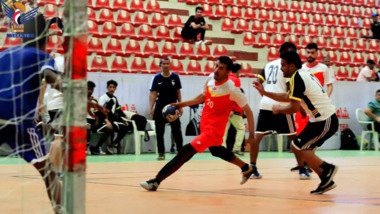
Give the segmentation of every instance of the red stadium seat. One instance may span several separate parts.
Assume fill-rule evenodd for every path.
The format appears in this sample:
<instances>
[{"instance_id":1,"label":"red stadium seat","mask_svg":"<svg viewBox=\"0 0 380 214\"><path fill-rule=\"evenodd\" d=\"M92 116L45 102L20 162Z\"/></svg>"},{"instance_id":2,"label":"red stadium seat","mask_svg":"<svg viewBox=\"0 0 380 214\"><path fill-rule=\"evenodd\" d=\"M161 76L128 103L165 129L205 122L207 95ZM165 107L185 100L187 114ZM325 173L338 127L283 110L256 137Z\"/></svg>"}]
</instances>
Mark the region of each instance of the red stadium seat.
<instances>
[{"instance_id":1,"label":"red stadium seat","mask_svg":"<svg viewBox=\"0 0 380 214\"><path fill-rule=\"evenodd\" d=\"M379 44L377 40L372 39L371 41L370 39L368 50L366 50L370 53L376 53L380 51L380 49ZM375 62L377 62L376 60Z\"/></svg>"},{"instance_id":2,"label":"red stadium seat","mask_svg":"<svg viewBox=\"0 0 380 214\"><path fill-rule=\"evenodd\" d=\"M236 5L239 7L243 7L248 8L249 5L248 0L236 0Z\"/></svg>"},{"instance_id":3,"label":"red stadium seat","mask_svg":"<svg viewBox=\"0 0 380 214\"><path fill-rule=\"evenodd\" d=\"M357 78L360 72L360 68L358 67L354 67L351 72L350 79L348 80L352 81L356 81Z\"/></svg>"},{"instance_id":4,"label":"red stadium seat","mask_svg":"<svg viewBox=\"0 0 380 214\"><path fill-rule=\"evenodd\" d=\"M356 41L356 45L355 50L357 52L364 52L368 50L367 48L367 44L364 39L360 38Z\"/></svg>"},{"instance_id":5,"label":"red stadium seat","mask_svg":"<svg viewBox=\"0 0 380 214\"><path fill-rule=\"evenodd\" d=\"M312 4L313 3L307 2L305 2L303 7L303 11L304 11L308 13L312 13L310 14L314 13L314 8Z\"/></svg>"},{"instance_id":6,"label":"red stadium seat","mask_svg":"<svg viewBox=\"0 0 380 214\"><path fill-rule=\"evenodd\" d=\"M367 18L363 19L363 20L362 24L364 28L370 28L371 26L372 21L370 19Z\"/></svg>"},{"instance_id":7,"label":"red stadium seat","mask_svg":"<svg viewBox=\"0 0 380 214\"><path fill-rule=\"evenodd\" d=\"M305 24L310 23L310 19L307 13L301 13L300 16L299 22Z\"/></svg>"},{"instance_id":8,"label":"red stadium seat","mask_svg":"<svg viewBox=\"0 0 380 214\"><path fill-rule=\"evenodd\" d=\"M129 10L132 11L143 11L145 12L144 6L142 0L132 0L130 1Z\"/></svg>"},{"instance_id":9,"label":"red stadium seat","mask_svg":"<svg viewBox=\"0 0 380 214\"><path fill-rule=\"evenodd\" d=\"M274 35L273 45L272 46L277 48L281 46L285 41L285 40L284 36L278 33Z\"/></svg>"},{"instance_id":10,"label":"red stadium seat","mask_svg":"<svg viewBox=\"0 0 380 214\"><path fill-rule=\"evenodd\" d=\"M94 9L98 10L105 9L109 9L111 8L109 0L95 0L94 7Z\"/></svg>"},{"instance_id":11,"label":"red stadium seat","mask_svg":"<svg viewBox=\"0 0 380 214\"><path fill-rule=\"evenodd\" d=\"M340 16L338 20L338 25L341 27L349 27L349 24L348 19L344 16Z\"/></svg>"},{"instance_id":12,"label":"red stadium seat","mask_svg":"<svg viewBox=\"0 0 380 214\"><path fill-rule=\"evenodd\" d=\"M214 49L213 54L211 57L208 57L208 60L215 59L216 59L220 56L227 56L229 55L227 50L225 46L218 44L217 44ZM236 57L231 57L231 58L234 62L236 59Z\"/></svg>"},{"instance_id":13,"label":"red stadium seat","mask_svg":"<svg viewBox=\"0 0 380 214\"><path fill-rule=\"evenodd\" d=\"M335 15L339 14L339 10L337 6L333 4L330 4L328 9L328 13L331 15Z\"/></svg>"},{"instance_id":14,"label":"red stadium seat","mask_svg":"<svg viewBox=\"0 0 380 214\"><path fill-rule=\"evenodd\" d=\"M358 35L356 29L352 28L348 28L347 31L347 35L346 37L353 39L357 39L358 37Z\"/></svg>"},{"instance_id":15,"label":"red stadium seat","mask_svg":"<svg viewBox=\"0 0 380 214\"><path fill-rule=\"evenodd\" d=\"M88 20L88 34L93 36L94 37L99 37L102 35L99 33L98 26L95 22L94 22L90 20Z\"/></svg>"},{"instance_id":16,"label":"red stadium seat","mask_svg":"<svg viewBox=\"0 0 380 214\"><path fill-rule=\"evenodd\" d=\"M323 26L322 31L322 36L324 37L331 38L332 36L332 32L330 27L328 26Z\"/></svg>"},{"instance_id":17,"label":"red stadium seat","mask_svg":"<svg viewBox=\"0 0 380 214\"><path fill-rule=\"evenodd\" d=\"M318 36L319 38L319 32L318 28L314 25L309 25L308 31L308 35L317 37Z\"/></svg>"},{"instance_id":18,"label":"red stadium seat","mask_svg":"<svg viewBox=\"0 0 380 214\"><path fill-rule=\"evenodd\" d=\"M206 58L210 56L211 56L211 52L209 46L204 44L202 44L198 46L196 51L197 51L196 55L193 58L194 59L199 59ZM191 59L193 57L190 57Z\"/></svg>"},{"instance_id":19,"label":"red stadium seat","mask_svg":"<svg viewBox=\"0 0 380 214\"><path fill-rule=\"evenodd\" d=\"M338 66L345 66L347 65L352 66L351 57L351 55L349 53L345 52L341 52L341 54L339 60L336 64Z\"/></svg>"},{"instance_id":20,"label":"red stadium seat","mask_svg":"<svg viewBox=\"0 0 380 214\"><path fill-rule=\"evenodd\" d=\"M209 17L211 19L220 19L226 17L228 17L227 11L225 7L221 5L219 5L218 7L217 5L216 11L215 9L214 15Z\"/></svg>"},{"instance_id":21,"label":"red stadium seat","mask_svg":"<svg viewBox=\"0 0 380 214\"><path fill-rule=\"evenodd\" d=\"M176 27L174 30L173 35L173 39L176 41L180 41L184 39L181 37L181 35L182 27Z\"/></svg>"},{"instance_id":22,"label":"red stadium seat","mask_svg":"<svg viewBox=\"0 0 380 214\"><path fill-rule=\"evenodd\" d=\"M194 60L190 60L187 66L187 70L186 68L187 74L197 74L198 72L202 72L203 74L200 63L198 61Z\"/></svg>"},{"instance_id":23,"label":"red stadium seat","mask_svg":"<svg viewBox=\"0 0 380 214\"><path fill-rule=\"evenodd\" d=\"M267 23L266 30L265 32L270 35L274 34L278 32L277 25L277 24L272 21L271 21Z\"/></svg>"},{"instance_id":24,"label":"red stadium seat","mask_svg":"<svg viewBox=\"0 0 380 214\"><path fill-rule=\"evenodd\" d=\"M352 16L358 17L362 17L362 13L363 15L361 8L359 7L353 7L352 14Z\"/></svg>"},{"instance_id":25,"label":"red stadium seat","mask_svg":"<svg viewBox=\"0 0 380 214\"><path fill-rule=\"evenodd\" d=\"M220 0L208 0L206 1L208 5L220 5L220 3L221 5Z\"/></svg>"},{"instance_id":26,"label":"red stadium seat","mask_svg":"<svg viewBox=\"0 0 380 214\"><path fill-rule=\"evenodd\" d=\"M242 62L241 65L241 71L240 76L256 77L255 76L253 73L253 72L252 68L250 64L246 62Z\"/></svg>"},{"instance_id":27,"label":"red stadium seat","mask_svg":"<svg viewBox=\"0 0 380 214\"><path fill-rule=\"evenodd\" d=\"M111 10L107 9L102 9L100 12L99 17L97 21L98 24L103 24L105 22L114 22L113 14Z\"/></svg>"},{"instance_id":28,"label":"red stadium seat","mask_svg":"<svg viewBox=\"0 0 380 214\"><path fill-rule=\"evenodd\" d=\"M49 53L54 52L63 54L64 52L63 46L62 45L63 43L62 38L61 36L53 35L49 37L48 43L46 49L47 52Z\"/></svg>"},{"instance_id":29,"label":"red stadium seat","mask_svg":"<svg viewBox=\"0 0 380 214\"><path fill-rule=\"evenodd\" d=\"M122 57L120 56L116 56L112 62L110 70L110 72L114 72L129 73L127 61Z\"/></svg>"},{"instance_id":30,"label":"red stadium seat","mask_svg":"<svg viewBox=\"0 0 380 214\"><path fill-rule=\"evenodd\" d=\"M118 38L122 39L126 39L124 38L128 37L132 39L136 39L139 37L137 36L136 36L134 28L132 25L133 24L128 23L124 23L120 28L120 33L118 34Z\"/></svg>"},{"instance_id":31,"label":"red stadium seat","mask_svg":"<svg viewBox=\"0 0 380 214\"><path fill-rule=\"evenodd\" d=\"M176 46L171 42L167 42L169 41L165 42L162 48L162 49L161 53L163 57L171 56L173 58L177 58L179 57L177 53Z\"/></svg>"},{"instance_id":32,"label":"red stadium seat","mask_svg":"<svg viewBox=\"0 0 380 214\"><path fill-rule=\"evenodd\" d=\"M371 17L371 16L373 12L372 8L364 8L363 11L363 16L364 18L368 18Z\"/></svg>"},{"instance_id":33,"label":"red stadium seat","mask_svg":"<svg viewBox=\"0 0 380 214\"><path fill-rule=\"evenodd\" d=\"M98 38L93 37L89 39L87 46L87 54L90 55L93 53L96 53L96 55L104 55L105 53L103 48L103 44L99 38Z\"/></svg>"},{"instance_id":34,"label":"red stadium seat","mask_svg":"<svg viewBox=\"0 0 380 214\"><path fill-rule=\"evenodd\" d=\"M366 6L373 7L378 7L377 2L376 0L367 0L366 5Z\"/></svg>"},{"instance_id":35,"label":"red stadium seat","mask_svg":"<svg viewBox=\"0 0 380 214\"><path fill-rule=\"evenodd\" d=\"M153 35L153 33L152 28L148 25L144 24L139 27L138 36L140 39L144 39L145 38L154 40L156 39Z\"/></svg>"},{"instance_id":36,"label":"red stadium seat","mask_svg":"<svg viewBox=\"0 0 380 214\"><path fill-rule=\"evenodd\" d=\"M204 4L202 5L203 11L202 15L205 17L213 16L213 11L211 5L207 4Z\"/></svg>"},{"instance_id":37,"label":"red stadium seat","mask_svg":"<svg viewBox=\"0 0 380 214\"><path fill-rule=\"evenodd\" d=\"M298 48L300 43L299 41L299 37L295 35L289 35L288 40L288 41L294 43Z\"/></svg>"},{"instance_id":38,"label":"red stadium seat","mask_svg":"<svg viewBox=\"0 0 380 214\"><path fill-rule=\"evenodd\" d=\"M340 15L345 16L351 16L352 13L350 9L347 5L343 5L345 6L341 6Z\"/></svg>"},{"instance_id":39,"label":"red stadium seat","mask_svg":"<svg viewBox=\"0 0 380 214\"><path fill-rule=\"evenodd\" d=\"M234 24L232 20L228 18L224 18L222 23L221 30L224 31L230 31L235 30Z\"/></svg>"},{"instance_id":40,"label":"red stadium seat","mask_svg":"<svg viewBox=\"0 0 380 214\"><path fill-rule=\"evenodd\" d=\"M171 64L171 71L175 72L177 73L182 72L184 71L182 62L180 60L176 59L172 59Z\"/></svg>"},{"instance_id":41,"label":"red stadium seat","mask_svg":"<svg viewBox=\"0 0 380 214\"><path fill-rule=\"evenodd\" d=\"M335 37L334 37L332 38L331 39L329 45L327 48L327 50L340 50L341 48L341 43L340 39L339 39Z\"/></svg>"},{"instance_id":42,"label":"red stadium seat","mask_svg":"<svg viewBox=\"0 0 380 214\"><path fill-rule=\"evenodd\" d=\"M267 58L268 62L274 61L275 60L279 58L279 52L277 48L273 47L272 47L270 48L269 49L269 50Z\"/></svg>"},{"instance_id":43,"label":"red stadium seat","mask_svg":"<svg viewBox=\"0 0 380 214\"><path fill-rule=\"evenodd\" d=\"M333 37L341 38L345 38L345 34L344 30L340 27L336 27L333 34L335 36Z\"/></svg>"},{"instance_id":44,"label":"red stadium seat","mask_svg":"<svg viewBox=\"0 0 380 214\"><path fill-rule=\"evenodd\" d=\"M306 47L308 44L313 42L313 40L310 36L306 35L307 36L303 36L301 44L301 47Z\"/></svg>"},{"instance_id":45,"label":"red stadium seat","mask_svg":"<svg viewBox=\"0 0 380 214\"><path fill-rule=\"evenodd\" d=\"M141 49L139 42L135 40L131 39L127 42L125 49L125 52L126 56L129 56L133 54L138 57L141 57L142 56Z\"/></svg>"},{"instance_id":46,"label":"red stadium seat","mask_svg":"<svg viewBox=\"0 0 380 214\"><path fill-rule=\"evenodd\" d=\"M281 24L280 33L286 35L292 34L292 30L290 25L287 23L285 22Z\"/></svg>"},{"instance_id":47,"label":"red stadium seat","mask_svg":"<svg viewBox=\"0 0 380 214\"><path fill-rule=\"evenodd\" d=\"M329 15L326 17L325 24L328 26L336 26L336 20L334 16L335 15Z\"/></svg>"},{"instance_id":48,"label":"red stadium seat","mask_svg":"<svg viewBox=\"0 0 380 214\"><path fill-rule=\"evenodd\" d=\"M292 12L288 12L286 16L286 21L289 23L297 23L297 16Z\"/></svg>"},{"instance_id":49,"label":"red stadium seat","mask_svg":"<svg viewBox=\"0 0 380 214\"><path fill-rule=\"evenodd\" d=\"M277 7L278 10L283 11L287 11L289 8L289 6L286 0L279 0Z\"/></svg>"},{"instance_id":50,"label":"red stadium seat","mask_svg":"<svg viewBox=\"0 0 380 214\"><path fill-rule=\"evenodd\" d=\"M325 38L323 37L317 37L317 42L316 42L319 48L322 49L326 49L327 45L327 42Z\"/></svg>"},{"instance_id":51,"label":"red stadium seat","mask_svg":"<svg viewBox=\"0 0 380 214\"><path fill-rule=\"evenodd\" d=\"M204 72L207 76L208 75L212 73L213 71L214 73L215 65L215 61L207 61L205 65Z\"/></svg>"},{"instance_id":52,"label":"red stadium seat","mask_svg":"<svg viewBox=\"0 0 380 214\"><path fill-rule=\"evenodd\" d=\"M354 5L354 1L356 0L343 0L342 4L345 5Z\"/></svg>"},{"instance_id":53,"label":"red stadium seat","mask_svg":"<svg viewBox=\"0 0 380 214\"><path fill-rule=\"evenodd\" d=\"M118 56L123 56L125 55L120 41L116 39L112 38L111 38L107 45L105 50L105 54L103 55L110 56L113 54L116 54Z\"/></svg>"},{"instance_id":54,"label":"red stadium seat","mask_svg":"<svg viewBox=\"0 0 380 214\"><path fill-rule=\"evenodd\" d=\"M168 22L168 26L169 28L182 27L183 25L181 19L178 15L174 14L171 14L169 17Z\"/></svg>"},{"instance_id":55,"label":"red stadium seat","mask_svg":"<svg viewBox=\"0 0 380 214\"><path fill-rule=\"evenodd\" d=\"M340 66L337 71L336 79L339 81L349 80L350 79L348 70L343 66Z\"/></svg>"},{"instance_id":56,"label":"red stadium seat","mask_svg":"<svg viewBox=\"0 0 380 214\"><path fill-rule=\"evenodd\" d=\"M243 40L243 45L247 46L254 45L256 42L255 35L250 32L246 32L244 35Z\"/></svg>"},{"instance_id":57,"label":"red stadium seat","mask_svg":"<svg viewBox=\"0 0 380 214\"><path fill-rule=\"evenodd\" d=\"M93 9L89 7L87 7L88 20L95 21L96 21L96 15Z\"/></svg>"},{"instance_id":58,"label":"red stadium seat","mask_svg":"<svg viewBox=\"0 0 380 214\"><path fill-rule=\"evenodd\" d=\"M193 48L191 44L186 42L183 42L180 48L179 53L179 57L177 58L182 59L184 59L186 57L195 57Z\"/></svg>"},{"instance_id":59,"label":"red stadium seat","mask_svg":"<svg viewBox=\"0 0 380 214\"><path fill-rule=\"evenodd\" d=\"M231 6L235 5L234 2L234 0L221 0L221 4L225 6Z\"/></svg>"},{"instance_id":60,"label":"red stadium seat","mask_svg":"<svg viewBox=\"0 0 380 214\"><path fill-rule=\"evenodd\" d=\"M132 62L130 70L130 72L135 73L140 73L138 72L144 73L148 73L146 64L145 60L139 57L135 57Z\"/></svg>"},{"instance_id":61,"label":"red stadium seat","mask_svg":"<svg viewBox=\"0 0 380 214\"><path fill-rule=\"evenodd\" d=\"M161 40L174 41L176 41L171 38L169 29L166 26L162 25L158 27L156 33L156 37L158 41Z\"/></svg>"},{"instance_id":62,"label":"red stadium seat","mask_svg":"<svg viewBox=\"0 0 380 214\"><path fill-rule=\"evenodd\" d=\"M292 1L291 5L290 6L290 10L294 12L297 12L302 11L302 8L298 1Z\"/></svg>"},{"instance_id":63,"label":"red stadium seat","mask_svg":"<svg viewBox=\"0 0 380 214\"><path fill-rule=\"evenodd\" d=\"M147 41L147 42L144 47L143 51L143 55L142 57L146 58L150 56L159 57L161 57L161 55L157 44L153 41Z\"/></svg>"},{"instance_id":64,"label":"red stadium seat","mask_svg":"<svg viewBox=\"0 0 380 214\"><path fill-rule=\"evenodd\" d=\"M166 26L165 21L165 20L164 16L160 13L153 13L152 15L151 22L151 26L154 27L162 26Z\"/></svg>"},{"instance_id":65,"label":"red stadium seat","mask_svg":"<svg viewBox=\"0 0 380 214\"><path fill-rule=\"evenodd\" d=\"M46 4L43 10L43 14L45 18L47 18L58 17L59 16L58 11L58 10L57 6L50 4Z\"/></svg>"},{"instance_id":66,"label":"red stadium seat","mask_svg":"<svg viewBox=\"0 0 380 214\"><path fill-rule=\"evenodd\" d=\"M359 33L359 37L361 38L365 36L370 36L370 34L368 30L366 29L361 29Z\"/></svg>"},{"instance_id":67,"label":"red stadium seat","mask_svg":"<svg viewBox=\"0 0 380 214\"><path fill-rule=\"evenodd\" d=\"M263 22L261 22L257 20L253 22L251 29L254 33L261 32L265 31L264 30L262 23Z\"/></svg>"},{"instance_id":68,"label":"red stadium seat","mask_svg":"<svg viewBox=\"0 0 380 214\"><path fill-rule=\"evenodd\" d=\"M267 10L272 10L276 9L276 5L274 1L272 0L267 0L265 1L264 2L264 8Z\"/></svg>"},{"instance_id":69,"label":"red stadium seat","mask_svg":"<svg viewBox=\"0 0 380 214\"><path fill-rule=\"evenodd\" d=\"M258 16L258 20L262 21L266 21L270 20L270 16L267 10L261 9L259 12Z\"/></svg>"},{"instance_id":70,"label":"red stadium seat","mask_svg":"<svg viewBox=\"0 0 380 214\"><path fill-rule=\"evenodd\" d=\"M342 50L344 51L348 51L346 52L350 51L354 51L354 45L353 40L349 38L345 38L343 41L343 42Z\"/></svg>"},{"instance_id":71,"label":"red stadium seat","mask_svg":"<svg viewBox=\"0 0 380 214\"><path fill-rule=\"evenodd\" d=\"M360 53L355 53L353 59L353 66L361 66L365 65L365 60L364 56Z\"/></svg>"},{"instance_id":72,"label":"red stadium seat","mask_svg":"<svg viewBox=\"0 0 380 214\"><path fill-rule=\"evenodd\" d=\"M262 8L262 4L261 0L251 0L250 3L250 4L252 8L261 9Z\"/></svg>"},{"instance_id":73,"label":"red stadium seat","mask_svg":"<svg viewBox=\"0 0 380 214\"><path fill-rule=\"evenodd\" d=\"M315 25L324 25L324 22L322 16L319 14L314 14L312 19L312 23Z\"/></svg>"},{"instance_id":74,"label":"red stadium seat","mask_svg":"<svg viewBox=\"0 0 380 214\"><path fill-rule=\"evenodd\" d=\"M153 58L153 60L152 61L149 69L150 73L154 73L152 74L158 73L160 72L160 68L159 64L161 59L159 58Z\"/></svg>"},{"instance_id":75,"label":"red stadium seat","mask_svg":"<svg viewBox=\"0 0 380 214\"><path fill-rule=\"evenodd\" d=\"M329 51L328 50L327 55L330 59L333 64L334 64L338 61L337 54L336 55L335 51Z\"/></svg>"},{"instance_id":76,"label":"red stadium seat","mask_svg":"<svg viewBox=\"0 0 380 214\"><path fill-rule=\"evenodd\" d=\"M132 23L130 13L124 10L120 10L117 14L115 24L117 25L121 25L125 23Z\"/></svg>"},{"instance_id":77,"label":"red stadium seat","mask_svg":"<svg viewBox=\"0 0 380 214\"><path fill-rule=\"evenodd\" d=\"M294 30L294 34L295 34L299 36L304 35L306 34L306 30L305 27L301 24L297 24Z\"/></svg>"},{"instance_id":78,"label":"red stadium seat","mask_svg":"<svg viewBox=\"0 0 380 214\"><path fill-rule=\"evenodd\" d=\"M159 13L163 12L167 14L167 12L161 11L160 5L159 4L157 0L148 0L148 3L146 5L146 11L149 13Z\"/></svg>"},{"instance_id":79,"label":"red stadium seat","mask_svg":"<svg viewBox=\"0 0 380 214\"><path fill-rule=\"evenodd\" d=\"M258 38L257 43L253 45L254 47L258 48L262 48L266 46L270 46L271 45L271 41L269 36L267 36L269 35L265 33L261 33Z\"/></svg>"},{"instance_id":80,"label":"red stadium seat","mask_svg":"<svg viewBox=\"0 0 380 214\"><path fill-rule=\"evenodd\" d=\"M124 10L128 10L128 8L127 1L129 0L114 0L113 4L111 8L112 11Z\"/></svg>"},{"instance_id":81,"label":"red stadium seat","mask_svg":"<svg viewBox=\"0 0 380 214\"><path fill-rule=\"evenodd\" d=\"M105 72L109 72L109 70L108 66L107 61L103 56L98 56L98 55L93 58L90 69L87 70L90 72L98 72L96 71Z\"/></svg>"},{"instance_id":82,"label":"red stadium seat","mask_svg":"<svg viewBox=\"0 0 380 214\"><path fill-rule=\"evenodd\" d=\"M237 23L236 30L235 28L230 30L232 31L230 32L235 33L239 33L239 34L241 33L250 31L248 22L247 21L243 19L239 19Z\"/></svg>"},{"instance_id":83,"label":"red stadium seat","mask_svg":"<svg viewBox=\"0 0 380 214\"><path fill-rule=\"evenodd\" d=\"M244 18L248 20L256 20L256 14L254 9L250 8L246 8L244 15Z\"/></svg>"},{"instance_id":84,"label":"red stadium seat","mask_svg":"<svg viewBox=\"0 0 380 214\"><path fill-rule=\"evenodd\" d=\"M139 11L140 12L136 12L135 15L133 24L134 26L138 26L144 24L149 24L148 17L146 13Z\"/></svg>"},{"instance_id":85,"label":"red stadium seat","mask_svg":"<svg viewBox=\"0 0 380 214\"><path fill-rule=\"evenodd\" d=\"M117 29L115 24L111 22L105 22L103 25L101 32L101 37L105 37L109 36L117 38L118 36Z\"/></svg>"},{"instance_id":86,"label":"red stadium seat","mask_svg":"<svg viewBox=\"0 0 380 214\"><path fill-rule=\"evenodd\" d=\"M326 14L326 8L324 4L322 3L317 3L317 5L315 9L315 13L322 14Z\"/></svg>"},{"instance_id":87,"label":"red stadium seat","mask_svg":"<svg viewBox=\"0 0 380 214\"><path fill-rule=\"evenodd\" d=\"M284 18L282 12L278 10L274 11L273 10L272 20L276 22L276 23L278 22L282 22Z\"/></svg>"},{"instance_id":88,"label":"red stadium seat","mask_svg":"<svg viewBox=\"0 0 380 214\"><path fill-rule=\"evenodd\" d=\"M233 20L237 19L242 18L242 13L240 9L241 8L239 8L235 6L231 8L229 17Z\"/></svg>"},{"instance_id":89,"label":"red stadium seat","mask_svg":"<svg viewBox=\"0 0 380 214\"><path fill-rule=\"evenodd\" d=\"M367 60L371 59L372 60L375 62L378 62L377 57L375 54L371 53L367 55Z\"/></svg>"}]
</instances>

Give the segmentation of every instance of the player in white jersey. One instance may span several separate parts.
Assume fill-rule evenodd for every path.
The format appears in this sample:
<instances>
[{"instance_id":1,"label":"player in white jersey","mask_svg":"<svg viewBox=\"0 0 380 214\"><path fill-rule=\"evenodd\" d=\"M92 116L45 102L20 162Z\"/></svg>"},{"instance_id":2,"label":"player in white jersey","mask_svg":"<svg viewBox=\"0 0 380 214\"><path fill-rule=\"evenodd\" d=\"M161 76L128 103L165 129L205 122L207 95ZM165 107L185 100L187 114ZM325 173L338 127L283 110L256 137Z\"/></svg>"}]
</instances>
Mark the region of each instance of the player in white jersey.
<instances>
[{"instance_id":1,"label":"player in white jersey","mask_svg":"<svg viewBox=\"0 0 380 214\"><path fill-rule=\"evenodd\" d=\"M273 105L286 105L286 103L282 103L274 100L268 97L264 96L260 103L260 113L259 111L257 126L255 134L255 140L250 151L250 161L252 165L256 166L259 149L259 144L264 136L275 133L289 135L290 138L294 138L296 133L292 115L286 114L273 114L272 109ZM287 79L283 75L281 68L281 60L280 58L267 64L259 76L256 82L261 85L264 84L264 90L275 93L284 93L288 91L287 86ZM297 49L293 43L289 42L284 42L279 49L280 54L291 50L296 51ZM311 177L306 170L302 168L300 171L300 177L303 179ZM263 176L256 170L250 178L259 179Z\"/></svg>"},{"instance_id":2,"label":"player in white jersey","mask_svg":"<svg viewBox=\"0 0 380 214\"><path fill-rule=\"evenodd\" d=\"M318 175L322 181L316 190L311 191L311 194L321 194L336 187L333 179L338 169L335 165L329 164L325 162L314 154L314 149L320 146L338 130L339 125L335 107L331 102L318 80L314 75L301 69L302 63L298 54L294 51L289 51L280 55L281 59L281 68L285 77L291 77L290 82L290 93L274 93L265 91L259 83L253 86L263 95L279 101L289 101L290 103L286 106L277 105L273 106L272 110L274 114L282 113L283 114L291 114L297 112L302 107L306 111L310 118L310 120L305 128L292 142L292 149L296 154L301 156Z\"/></svg>"}]
</instances>

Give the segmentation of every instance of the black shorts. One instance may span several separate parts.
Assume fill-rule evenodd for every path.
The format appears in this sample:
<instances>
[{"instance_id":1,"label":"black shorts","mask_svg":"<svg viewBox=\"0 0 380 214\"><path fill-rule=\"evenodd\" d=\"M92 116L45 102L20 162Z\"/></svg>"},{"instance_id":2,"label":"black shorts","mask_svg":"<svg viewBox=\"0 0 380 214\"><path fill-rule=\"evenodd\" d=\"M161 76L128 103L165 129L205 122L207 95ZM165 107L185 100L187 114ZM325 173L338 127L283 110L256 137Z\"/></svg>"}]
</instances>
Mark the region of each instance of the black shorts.
<instances>
[{"instance_id":1,"label":"black shorts","mask_svg":"<svg viewBox=\"0 0 380 214\"><path fill-rule=\"evenodd\" d=\"M273 112L268 110L260 110L258 117L257 127L256 129L256 133L267 134L271 134L275 132L279 134L285 134L289 135L296 134L293 116L292 115L284 114L273 114Z\"/></svg>"},{"instance_id":2,"label":"black shorts","mask_svg":"<svg viewBox=\"0 0 380 214\"><path fill-rule=\"evenodd\" d=\"M324 121L318 122L308 122L305 128L293 141L293 146L300 150L314 149L315 147L319 147L328 139L333 135L335 134L338 129L339 125L338 119L336 115L337 114L334 114L328 118Z\"/></svg>"}]
</instances>

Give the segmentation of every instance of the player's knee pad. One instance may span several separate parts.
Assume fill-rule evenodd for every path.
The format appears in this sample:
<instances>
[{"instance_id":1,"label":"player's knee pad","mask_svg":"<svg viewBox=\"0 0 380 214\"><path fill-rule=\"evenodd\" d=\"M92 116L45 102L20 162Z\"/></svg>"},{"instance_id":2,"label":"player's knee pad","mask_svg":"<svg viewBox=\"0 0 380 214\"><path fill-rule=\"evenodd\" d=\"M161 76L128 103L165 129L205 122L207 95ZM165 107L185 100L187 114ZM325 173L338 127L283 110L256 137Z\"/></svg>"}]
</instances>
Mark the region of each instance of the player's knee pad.
<instances>
[{"instance_id":1,"label":"player's knee pad","mask_svg":"<svg viewBox=\"0 0 380 214\"><path fill-rule=\"evenodd\" d=\"M226 161L230 161L234 158L234 154L230 151L225 148L226 147L220 146L212 146L214 147L210 147L209 149L212 155L220 158Z\"/></svg>"}]
</instances>

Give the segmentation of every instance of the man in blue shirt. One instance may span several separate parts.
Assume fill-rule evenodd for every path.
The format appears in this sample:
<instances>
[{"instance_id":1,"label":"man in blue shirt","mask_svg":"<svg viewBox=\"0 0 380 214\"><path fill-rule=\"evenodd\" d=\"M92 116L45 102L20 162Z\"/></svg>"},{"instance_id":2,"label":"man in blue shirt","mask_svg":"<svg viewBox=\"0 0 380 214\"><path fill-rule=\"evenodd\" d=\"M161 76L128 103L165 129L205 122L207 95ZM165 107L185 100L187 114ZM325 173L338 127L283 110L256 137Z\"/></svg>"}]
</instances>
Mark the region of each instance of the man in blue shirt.
<instances>
[{"instance_id":1,"label":"man in blue shirt","mask_svg":"<svg viewBox=\"0 0 380 214\"><path fill-rule=\"evenodd\" d=\"M60 90L60 81L58 76L53 72L54 64L54 60L45 50L48 39L47 30L49 27L42 14L37 14L35 18L24 25L24 33L33 34L39 38L23 38L24 44L10 48L0 52L0 105L2 108L0 112L0 129L1 143L6 143L28 162L32 164L39 172L44 180L49 197L56 213L60 212L61 196L61 184L47 156L43 139L38 132L33 120L35 113L42 79L45 78L46 82L50 84L55 88Z\"/></svg>"}]
</instances>

